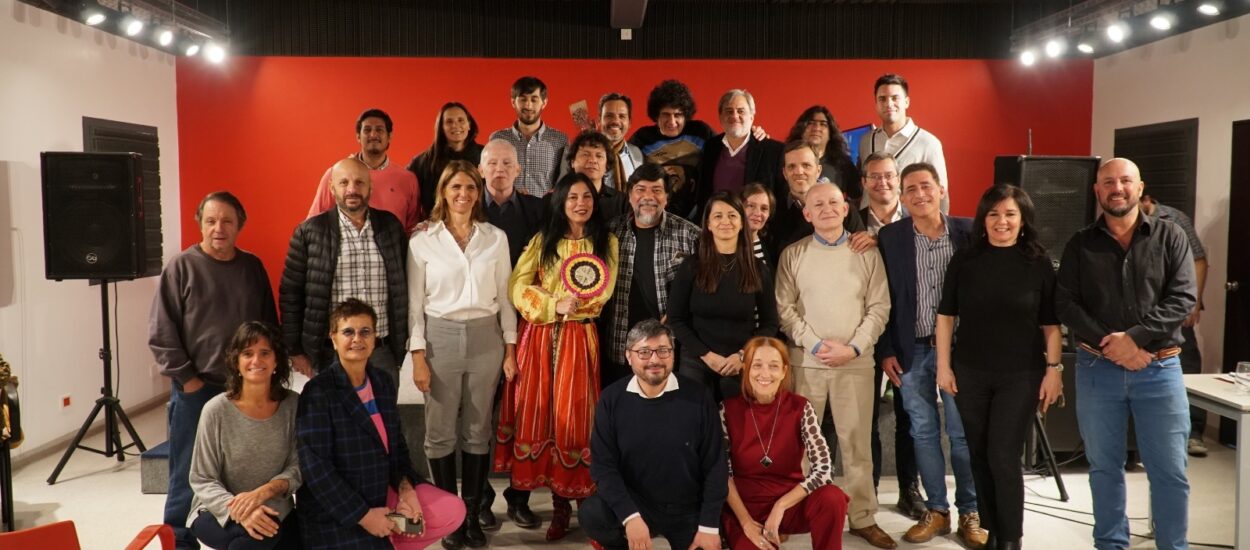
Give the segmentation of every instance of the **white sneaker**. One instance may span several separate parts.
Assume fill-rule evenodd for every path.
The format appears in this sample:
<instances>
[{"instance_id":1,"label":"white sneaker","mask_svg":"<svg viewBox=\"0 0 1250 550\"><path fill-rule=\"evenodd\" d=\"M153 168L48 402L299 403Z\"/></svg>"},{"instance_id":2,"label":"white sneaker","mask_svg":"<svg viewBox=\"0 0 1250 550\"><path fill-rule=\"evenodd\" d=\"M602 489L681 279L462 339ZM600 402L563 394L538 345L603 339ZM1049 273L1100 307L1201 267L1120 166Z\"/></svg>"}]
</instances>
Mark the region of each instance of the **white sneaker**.
<instances>
[{"instance_id":1,"label":"white sneaker","mask_svg":"<svg viewBox=\"0 0 1250 550\"><path fill-rule=\"evenodd\" d=\"M1199 457L1205 457L1208 453L1208 449L1204 444L1201 439L1194 439L1192 438L1188 440L1187 451L1190 456Z\"/></svg>"}]
</instances>

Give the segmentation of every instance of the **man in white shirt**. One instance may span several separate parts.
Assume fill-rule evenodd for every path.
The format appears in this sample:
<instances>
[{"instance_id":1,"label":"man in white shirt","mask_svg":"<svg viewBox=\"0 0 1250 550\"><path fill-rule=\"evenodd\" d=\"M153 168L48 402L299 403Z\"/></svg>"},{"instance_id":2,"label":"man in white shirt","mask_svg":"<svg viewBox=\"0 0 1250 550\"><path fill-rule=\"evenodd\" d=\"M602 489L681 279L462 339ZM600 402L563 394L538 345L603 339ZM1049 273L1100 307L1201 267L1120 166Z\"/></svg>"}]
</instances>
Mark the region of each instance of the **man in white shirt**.
<instances>
[{"instance_id":1,"label":"man in white shirt","mask_svg":"<svg viewBox=\"0 0 1250 550\"><path fill-rule=\"evenodd\" d=\"M910 103L908 82L901 76L893 73L888 73L878 78L874 85L875 108L882 122L862 137L859 148L860 166L872 153L883 152L891 154L895 158L896 169L900 172L909 165L918 162L930 163L937 171L937 175L945 190L940 207L943 213L949 212L949 180L947 176L942 145L939 139L931 133L917 126L907 114Z\"/></svg>"}]
</instances>

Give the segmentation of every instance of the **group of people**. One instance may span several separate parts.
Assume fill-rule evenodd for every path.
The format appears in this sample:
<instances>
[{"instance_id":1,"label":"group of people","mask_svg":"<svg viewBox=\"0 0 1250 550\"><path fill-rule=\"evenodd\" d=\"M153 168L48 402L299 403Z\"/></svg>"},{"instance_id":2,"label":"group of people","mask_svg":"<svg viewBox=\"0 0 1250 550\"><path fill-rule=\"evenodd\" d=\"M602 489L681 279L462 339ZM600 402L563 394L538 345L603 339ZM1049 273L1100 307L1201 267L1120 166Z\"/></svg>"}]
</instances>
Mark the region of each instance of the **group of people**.
<instances>
[{"instance_id":1,"label":"group of people","mask_svg":"<svg viewBox=\"0 0 1250 550\"><path fill-rule=\"evenodd\" d=\"M804 110L783 145L754 124L755 101L746 90L729 90L719 100L720 136L697 119L690 91L678 81L662 81L647 99L651 125L629 134L633 102L617 92L602 96L598 125L572 139L542 122L548 89L538 78L522 77L511 89L517 120L478 145L478 124L463 104L447 103L438 113L433 144L404 168L387 157L394 124L385 112L371 108L355 122L360 149L327 169L308 215L292 234L276 303L261 261L235 244L247 216L238 198L224 190L205 196L195 214L204 238L167 264L152 310L150 346L172 385L169 411L171 472L165 522L175 526L181 546L227 548L422 548L439 539L444 548L484 547L497 526L489 472L511 472L504 496L508 520L531 530L543 523L528 505L532 490L551 490L554 509L545 538L565 537L576 501L580 524L598 548L647 548L657 534L677 548L778 548L790 534L810 532L815 548L840 548L844 527L879 549L898 545L876 522L881 450L876 425L885 377L895 387L900 510L918 520L902 538L918 544L953 531L971 548L1019 549L1023 526L1023 484L1019 464L1027 424L1062 395L1060 321L1079 341L1077 407L1091 465L1096 546L1119 549L1129 542L1124 511L1124 425L1131 410L1151 480L1160 548L1184 548L1188 488L1184 468L1188 417L1177 365L1182 323L1198 304L1192 253L1177 224L1141 212L1141 173L1125 158L1105 162L1093 187L1105 214L1071 240L1057 276L1037 237L1032 201L1018 186L996 185L983 193L974 219L947 216L948 186L939 140L907 118L908 83L889 73L873 84L880 125L864 137L857 164L827 107ZM425 395L425 439L406 442L398 417L397 387L405 354L411 356L413 385ZM942 417L950 444L959 521L951 520L941 441ZM421 477L409 457L408 445L423 445L432 480ZM293 369L312 378L298 396L286 389ZM842 453L843 485L833 485L834 452Z\"/></svg>"}]
</instances>

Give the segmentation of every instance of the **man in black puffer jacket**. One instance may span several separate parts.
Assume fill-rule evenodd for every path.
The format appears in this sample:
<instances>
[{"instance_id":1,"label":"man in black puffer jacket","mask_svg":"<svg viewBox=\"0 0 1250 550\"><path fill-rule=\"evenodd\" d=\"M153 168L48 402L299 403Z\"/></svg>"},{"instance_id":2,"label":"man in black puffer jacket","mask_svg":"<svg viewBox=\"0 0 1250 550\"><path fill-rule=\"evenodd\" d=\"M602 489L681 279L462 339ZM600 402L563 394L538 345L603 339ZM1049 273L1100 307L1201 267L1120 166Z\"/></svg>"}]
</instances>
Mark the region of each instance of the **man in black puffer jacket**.
<instances>
[{"instance_id":1,"label":"man in black puffer jacket","mask_svg":"<svg viewBox=\"0 0 1250 550\"><path fill-rule=\"evenodd\" d=\"M354 157L338 161L332 168L331 185L337 207L307 219L296 228L290 242L279 290L279 302L285 343L296 369L309 377L335 362L336 355L330 343L328 316L334 305L348 298L357 298L371 305L379 314L376 333L377 342L370 363L374 367L387 372L398 382L398 372L404 356L408 334L408 304L406 270L407 236L400 221L391 213L367 206L371 189L368 167Z\"/></svg>"}]
</instances>

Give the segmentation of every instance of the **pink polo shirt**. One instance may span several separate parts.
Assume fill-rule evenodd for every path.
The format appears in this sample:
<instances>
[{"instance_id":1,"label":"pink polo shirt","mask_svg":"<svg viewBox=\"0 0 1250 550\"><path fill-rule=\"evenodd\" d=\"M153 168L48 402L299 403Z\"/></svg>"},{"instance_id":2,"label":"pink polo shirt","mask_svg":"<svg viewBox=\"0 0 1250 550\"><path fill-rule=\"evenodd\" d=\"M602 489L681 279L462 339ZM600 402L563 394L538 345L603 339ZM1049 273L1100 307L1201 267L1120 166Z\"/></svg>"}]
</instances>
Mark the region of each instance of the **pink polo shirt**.
<instances>
[{"instance_id":1,"label":"pink polo shirt","mask_svg":"<svg viewBox=\"0 0 1250 550\"><path fill-rule=\"evenodd\" d=\"M390 163L388 158L379 169L370 170L371 185L370 206L394 214L403 224L406 234L411 234L416 225L424 217L419 200L419 191L416 176L400 165ZM331 169L327 169L319 184L307 217L310 218L336 206L330 185Z\"/></svg>"}]
</instances>

